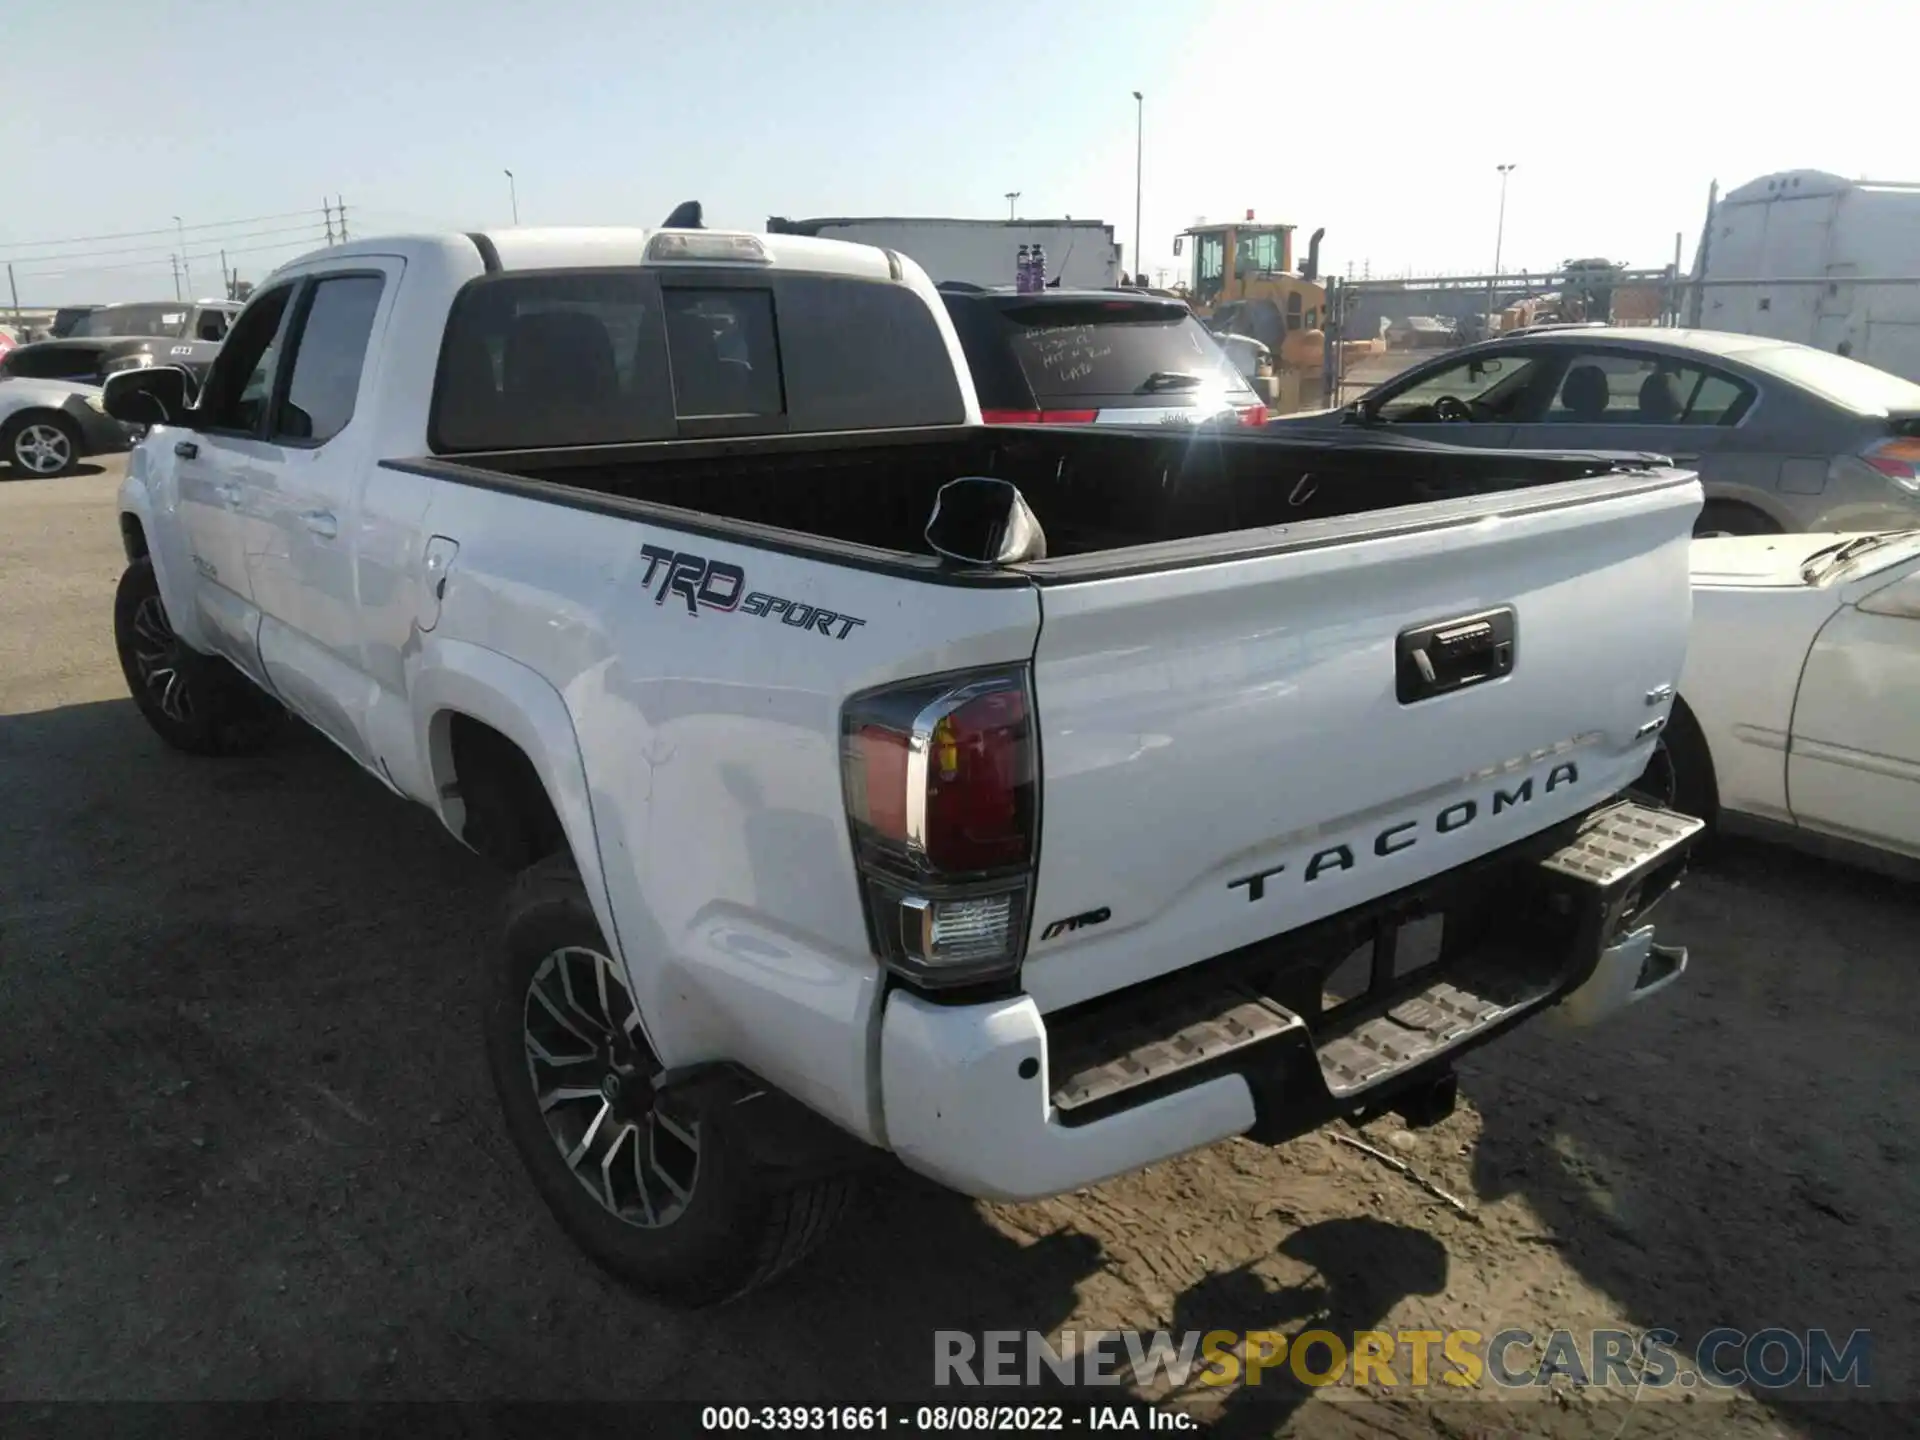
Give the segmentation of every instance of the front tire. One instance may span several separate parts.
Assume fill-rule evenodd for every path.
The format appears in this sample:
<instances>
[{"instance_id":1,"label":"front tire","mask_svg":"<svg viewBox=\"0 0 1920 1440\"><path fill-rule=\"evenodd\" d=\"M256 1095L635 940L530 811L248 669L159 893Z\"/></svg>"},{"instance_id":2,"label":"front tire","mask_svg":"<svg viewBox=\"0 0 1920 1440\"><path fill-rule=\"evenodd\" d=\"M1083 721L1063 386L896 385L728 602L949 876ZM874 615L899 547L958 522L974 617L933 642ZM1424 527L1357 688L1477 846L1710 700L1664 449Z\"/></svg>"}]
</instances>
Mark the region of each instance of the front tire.
<instances>
[{"instance_id":1,"label":"front tire","mask_svg":"<svg viewBox=\"0 0 1920 1440\"><path fill-rule=\"evenodd\" d=\"M71 473L79 463L84 442L76 425L65 416L51 411L29 411L13 417L0 434L0 450L16 475L42 479L55 478Z\"/></svg>"},{"instance_id":2,"label":"front tire","mask_svg":"<svg viewBox=\"0 0 1920 1440\"><path fill-rule=\"evenodd\" d=\"M268 746L284 722L286 712L223 660L193 651L174 634L150 559L143 558L130 564L120 579L114 606L115 643L124 677L138 709L157 734L178 751L205 756L228 756L254 753Z\"/></svg>"},{"instance_id":3,"label":"front tire","mask_svg":"<svg viewBox=\"0 0 1920 1440\"><path fill-rule=\"evenodd\" d=\"M1782 529L1770 517L1753 507L1735 502L1711 501L1704 505L1693 529L1693 538L1710 538L1728 536L1750 536L1780 534Z\"/></svg>"},{"instance_id":4,"label":"front tire","mask_svg":"<svg viewBox=\"0 0 1920 1440\"><path fill-rule=\"evenodd\" d=\"M661 1073L623 975L603 937L572 859L562 853L521 873L509 897L505 937L488 973L483 1025L489 1066L509 1134L540 1196L575 1243L602 1267L639 1289L677 1305L701 1308L737 1297L776 1278L814 1249L847 1205L853 1181L840 1176L777 1187L756 1172L723 1108L702 1103L688 1125L668 1118L654 1101L653 1083Z\"/></svg>"}]
</instances>

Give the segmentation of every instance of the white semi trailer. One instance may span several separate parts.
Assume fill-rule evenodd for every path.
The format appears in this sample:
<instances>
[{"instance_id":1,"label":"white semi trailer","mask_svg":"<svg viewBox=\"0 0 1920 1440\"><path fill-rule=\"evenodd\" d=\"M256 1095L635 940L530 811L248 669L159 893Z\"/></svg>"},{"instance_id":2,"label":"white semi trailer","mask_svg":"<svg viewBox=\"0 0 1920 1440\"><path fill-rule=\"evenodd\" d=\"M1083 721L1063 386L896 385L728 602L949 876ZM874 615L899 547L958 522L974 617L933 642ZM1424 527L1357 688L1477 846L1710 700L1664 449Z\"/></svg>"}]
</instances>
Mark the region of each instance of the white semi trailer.
<instances>
[{"instance_id":1,"label":"white semi trailer","mask_svg":"<svg viewBox=\"0 0 1920 1440\"><path fill-rule=\"evenodd\" d=\"M1920 184L1854 181L1819 171L1799 170L1764 176L1732 190L1714 206L1695 267L1695 278L1763 283L1706 285L1697 289L1692 323L1711 329L1760 335L1816 346L1920 382L1920 284L1910 283L1920 275Z\"/></svg>"},{"instance_id":2,"label":"white semi trailer","mask_svg":"<svg viewBox=\"0 0 1920 1440\"><path fill-rule=\"evenodd\" d=\"M994 220L899 217L841 217L794 220L773 216L767 223L768 234L786 233L845 241L893 250L916 261L935 282L961 282L984 286L1013 285L1016 281L1016 262L1022 245L1044 246L1048 281L1058 279L1063 288L1108 288L1120 283L1122 255L1112 225L1095 220Z\"/></svg>"}]
</instances>

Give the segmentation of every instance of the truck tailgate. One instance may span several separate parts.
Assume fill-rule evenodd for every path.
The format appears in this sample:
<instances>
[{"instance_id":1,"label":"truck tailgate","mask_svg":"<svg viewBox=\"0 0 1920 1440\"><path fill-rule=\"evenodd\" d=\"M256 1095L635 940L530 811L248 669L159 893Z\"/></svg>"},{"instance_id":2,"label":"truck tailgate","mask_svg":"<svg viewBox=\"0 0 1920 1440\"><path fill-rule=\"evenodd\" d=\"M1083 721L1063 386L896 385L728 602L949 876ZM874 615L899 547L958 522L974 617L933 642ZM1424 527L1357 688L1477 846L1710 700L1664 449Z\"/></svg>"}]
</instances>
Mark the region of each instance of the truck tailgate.
<instances>
[{"instance_id":1,"label":"truck tailgate","mask_svg":"<svg viewBox=\"0 0 1920 1440\"><path fill-rule=\"evenodd\" d=\"M1610 477L1489 498L1478 517L1425 527L1382 524L1418 511L1375 512L1376 534L1219 563L1044 585L1034 678L1042 754L1041 844L1024 986L1042 1010L1055 1010L1287 931L1415 884L1567 819L1632 783L1646 763L1685 655L1690 617L1689 542L1702 491L1690 475ZM1449 675L1494 677L1448 690ZM1509 644L1504 674L1493 661L1497 646Z\"/></svg>"}]
</instances>

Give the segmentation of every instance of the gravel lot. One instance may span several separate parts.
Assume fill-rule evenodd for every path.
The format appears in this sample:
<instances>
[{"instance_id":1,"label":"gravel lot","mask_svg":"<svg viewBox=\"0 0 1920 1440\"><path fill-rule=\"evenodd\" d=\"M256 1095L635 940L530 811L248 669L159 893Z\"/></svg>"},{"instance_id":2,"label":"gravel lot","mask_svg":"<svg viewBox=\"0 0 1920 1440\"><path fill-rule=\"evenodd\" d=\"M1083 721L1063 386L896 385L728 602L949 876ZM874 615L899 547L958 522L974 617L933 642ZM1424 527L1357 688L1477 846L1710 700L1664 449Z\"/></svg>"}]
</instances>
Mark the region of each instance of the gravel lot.
<instances>
[{"instance_id":1,"label":"gravel lot","mask_svg":"<svg viewBox=\"0 0 1920 1440\"><path fill-rule=\"evenodd\" d=\"M976 1206L904 1177L884 1179L830 1246L780 1286L732 1309L686 1318L626 1294L578 1257L540 1206L496 1124L468 979L495 922L499 877L317 739L300 734L260 760L201 762L165 750L127 701L110 646L110 595L121 564L113 513L118 464L59 481L0 480L0 1069L0 1398L686 1399L847 1404L920 1395L930 1379L934 1329L1586 1327L1872 1329L1876 1393L1911 1398L1920 1287L1920 1110L1916 1106L1920 897L1913 888L1755 846L1729 849L1673 900L1667 920L1696 961L1672 997L1577 1043L1528 1030L1469 1064L1460 1112L1436 1129L1407 1135L1382 1121L1364 1138L1466 1203L1464 1216L1379 1160L1319 1135L1275 1151L1236 1141L1071 1198L1019 1207ZM1554 1395L1494 1408L1427 1391L1370 1399L1274 1385L1192 1402L1230 1434L1856 1435L1899 1431L1910 1411L1798 1397L1734 1400L1695 1391Z\"/></svg>"}]
</instances>

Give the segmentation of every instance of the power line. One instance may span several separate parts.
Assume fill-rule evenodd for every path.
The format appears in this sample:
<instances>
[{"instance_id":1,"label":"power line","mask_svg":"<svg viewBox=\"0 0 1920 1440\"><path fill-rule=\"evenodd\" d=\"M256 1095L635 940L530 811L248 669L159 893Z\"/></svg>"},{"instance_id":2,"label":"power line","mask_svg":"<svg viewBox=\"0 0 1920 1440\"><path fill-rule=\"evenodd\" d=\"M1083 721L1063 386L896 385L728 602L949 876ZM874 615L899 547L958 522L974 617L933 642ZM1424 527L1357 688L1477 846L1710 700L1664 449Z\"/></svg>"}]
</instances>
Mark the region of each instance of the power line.
<instances>
[{"instance_id":1,"label":"power line","mask_svg":"<svg viewBox=\"0 0 1920 1440\"><path fill-rule=\"evenodd\" d=\"M21 276L42 278L126 271L169 269L182 258L175 252L149 259L91 266L65 266L42 270L20 271ZM324 237L314 234L307 237L251 246L225 249L227 256L297 248L320 248L326 243ZM185 256L186 261L217 259L221 253L220 249Z\"/></svg>"},{"instance_id":2,"label":"power line","mask_svg":"<svg viewBox=\"0 0 1920 1440\"><path fill-rule=\"evenodd\" d=\"M123 255L156 254L170 249L177 252L177 248L151 244L74 252L9 257L10 263L29 264L47 261L63 261ZM210 241L217 240L222 241L248 239L305 232L313 228L310 218L303 224L205 238Z\"/></svg>"},{"instance_id":3,"label":"power line","mask_svg":"<svg viewBox=\"0 0 1920 1440\"><path fill-rule=\"evenodd\" d=\"M0 250L12 250L76 244L91 244L97 242L161 235L172 236L181 228L190 231L230 228L234 226L310 216L310 209L215 222L203 222L182 227L170 226L138 231L20 242L0 242Z\"/></svg>"}]
</instances>

